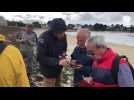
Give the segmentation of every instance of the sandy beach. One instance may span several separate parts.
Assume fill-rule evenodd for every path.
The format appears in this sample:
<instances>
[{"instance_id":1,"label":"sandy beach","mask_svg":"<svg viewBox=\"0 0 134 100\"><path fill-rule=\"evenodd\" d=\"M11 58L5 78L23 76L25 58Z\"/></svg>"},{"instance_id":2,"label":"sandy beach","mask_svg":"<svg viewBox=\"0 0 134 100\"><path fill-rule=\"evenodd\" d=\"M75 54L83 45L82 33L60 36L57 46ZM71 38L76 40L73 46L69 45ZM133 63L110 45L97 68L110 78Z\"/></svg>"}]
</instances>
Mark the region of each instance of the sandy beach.
<instances>
[{"instance_id":1,"label":"sandy beach","mask_svg":"<svg viewBox=\"0 0 134 100\"><path fill-rule=\"evenodd\" d=\"M123 45L119 45L115 44L107 43L109 47L110 47L116 52L122 55L126 55L128 58L131 64L134 66L134 47L127 46ZM68 54L70 55L71 54L73 50L76 45L76 38L73 36L69 35L67 36L68 44Z\"/></svg>"}]
</instances>

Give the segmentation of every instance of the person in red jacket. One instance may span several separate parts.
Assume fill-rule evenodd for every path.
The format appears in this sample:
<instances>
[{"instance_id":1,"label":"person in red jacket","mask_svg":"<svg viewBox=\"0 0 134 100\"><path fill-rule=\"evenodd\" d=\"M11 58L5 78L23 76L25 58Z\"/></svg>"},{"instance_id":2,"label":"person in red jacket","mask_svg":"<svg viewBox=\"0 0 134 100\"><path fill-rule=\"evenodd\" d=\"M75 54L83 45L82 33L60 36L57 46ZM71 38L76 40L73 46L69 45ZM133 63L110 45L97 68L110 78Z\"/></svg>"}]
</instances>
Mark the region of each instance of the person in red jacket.
<instances>
[{"instance_id":1,"label":"person in red jacket","mask_svg":"<svg viewBox=\"0 0 134 100\"><path fill-rule=\"evenodd\" d=\"M112 75L111 71L112 67L112 63L115 58L117 54L110 48L107 46L105 42L103 37L99 36L94 36L90 38L86 41L86 44L87 52L90 52L94 60L92 67L91 77L84 77L85 83L83 81L83 86L90 87L134 87L134 82L133 78L132 73L128 64L126 60L122 58L120 61L118 74L117 83L115 81Z\"/></svg>"}]
</instances>

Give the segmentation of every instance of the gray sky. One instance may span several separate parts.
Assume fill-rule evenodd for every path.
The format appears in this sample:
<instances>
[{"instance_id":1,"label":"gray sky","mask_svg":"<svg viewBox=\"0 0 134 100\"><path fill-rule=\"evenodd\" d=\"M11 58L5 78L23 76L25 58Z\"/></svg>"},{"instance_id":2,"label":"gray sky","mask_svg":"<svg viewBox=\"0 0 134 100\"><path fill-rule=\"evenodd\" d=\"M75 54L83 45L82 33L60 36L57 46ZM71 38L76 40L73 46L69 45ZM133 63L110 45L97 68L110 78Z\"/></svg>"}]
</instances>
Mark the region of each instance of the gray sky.
<instances>
[{"instance_id":1,"label":"gray sky","mask_svg":"<svg viewBox=\"0 0 134 100\"><path fill-rule=\"evenodd\" d=\"M49 20L53 19L54 18L59 18L59 17L63 18L66 22L68 25L68 23L77 24L88 24L101 23L109 25L114 24L122 24L126 26L133 25L134 25L134 12L0 12L0 16L2 16L6 18L4 19L13 20L20 20L26 22L31 22L35 21L46 22Z\"/></svg>"}]
</instances>

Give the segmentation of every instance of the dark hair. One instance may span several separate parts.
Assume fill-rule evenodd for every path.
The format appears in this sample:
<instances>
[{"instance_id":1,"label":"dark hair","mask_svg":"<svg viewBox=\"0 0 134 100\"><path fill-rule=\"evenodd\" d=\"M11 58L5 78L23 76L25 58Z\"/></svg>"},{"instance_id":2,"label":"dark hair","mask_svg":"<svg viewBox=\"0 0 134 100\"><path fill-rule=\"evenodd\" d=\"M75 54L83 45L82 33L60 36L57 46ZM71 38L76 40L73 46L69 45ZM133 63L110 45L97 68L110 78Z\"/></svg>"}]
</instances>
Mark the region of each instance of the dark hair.
<instances>
[{"instance_id":1,"label":"dark hair","mask_svg":"<svg viewBox=\"0 0 134 100\"><path fill-rule=\"evenodd\" d=\"M33 28L33 25L31 24L26 25L27 28Z\"/></svg>"},{"instance_id":2,"label":"dark hair","mask_svg":"<svg viewBox=\"0 0 134 100\"><path fill-rule=\"evenodd\" d=\"M51 23L51 21L48 21L47 23L48 27Z\"/></svg>"},{"instance_id":3,"label":"dark hair","mask_svg":"<svg viewBox=\"0 0 134 100\"><path fill-rule=\"evenodd\" d=\"M63 32L67 30L67 27L65 21L61 18L56 18L51 21L48 21L47 25L48 23L48 26L52 32L57 33Z\"/></svg>"}]
</instances>

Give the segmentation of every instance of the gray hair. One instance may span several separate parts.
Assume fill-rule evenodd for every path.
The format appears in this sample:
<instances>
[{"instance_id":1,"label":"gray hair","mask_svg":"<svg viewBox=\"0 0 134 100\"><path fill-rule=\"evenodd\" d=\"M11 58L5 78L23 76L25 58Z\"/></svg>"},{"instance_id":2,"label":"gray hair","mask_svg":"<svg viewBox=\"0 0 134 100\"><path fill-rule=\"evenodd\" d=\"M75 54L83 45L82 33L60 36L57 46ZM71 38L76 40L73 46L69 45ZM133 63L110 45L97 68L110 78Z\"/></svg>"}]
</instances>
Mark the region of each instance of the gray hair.
<instances>
[{"instance_id":1,"label":"gray hair","mask_svg":"<svg viewBox=\"0 0 134 100\"><path fill-rule=\"evenodd\" d=\"M89 37L87 40L88 44L89 43L91 42L95 44L97 48L106 48L107 47L106 44L105 40L103 36L91 36L93 37Z\"/></svg>"}]
</instances>

